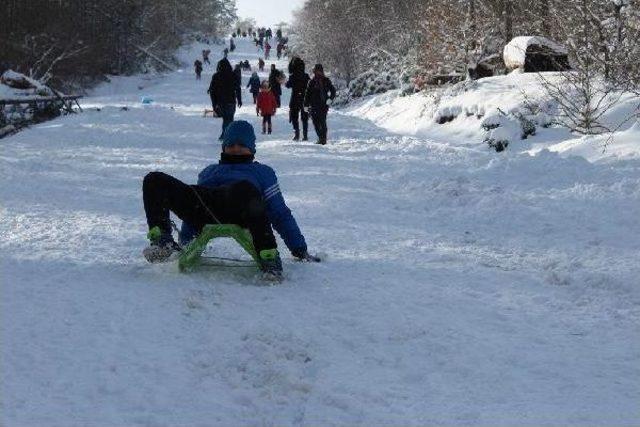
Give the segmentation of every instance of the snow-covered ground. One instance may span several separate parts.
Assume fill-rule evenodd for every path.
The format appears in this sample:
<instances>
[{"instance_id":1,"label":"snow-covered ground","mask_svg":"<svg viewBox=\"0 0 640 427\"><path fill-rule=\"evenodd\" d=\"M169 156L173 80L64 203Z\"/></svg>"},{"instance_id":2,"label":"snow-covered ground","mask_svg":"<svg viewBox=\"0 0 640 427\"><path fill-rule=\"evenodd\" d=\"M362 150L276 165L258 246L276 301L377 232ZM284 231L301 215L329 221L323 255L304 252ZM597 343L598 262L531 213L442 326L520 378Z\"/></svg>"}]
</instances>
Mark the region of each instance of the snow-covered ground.
<instances>
[{"instance_id":1,"label":"snow-covered ground","mask_svg":"<svg viewBox=\"0 0 640 427\"><path fill-rule=\"evenodd\" d=\"M220 120L201 117L208 100L206 89L215 64L206 67L202 81L195 81L190 65L202 47L196 46L184 53L185 69L158 78L124 77L98 89L84 103L85 112L44 123L2 140L0 159L1 363L0 424L10 426L411 425L563 425L631 426L640 424L640 177L637 127L628 129L631 155L596 159L527 146L497 154L482 144L465 141L464 125L427 138L408 113L403 125L387 131L362 110L332 111L329 117L330 142L326 147L293 141L286 107L276 114L273 136L259 136L257 158L277 169L283 191L313 251L327 254L324 264L296 264L285 251L286 282L275 287L260 286L253 268L205 269L189 274L178 273L176 264L148 265L141 256L146 230L141 194L142 177L150 170L162 170L193 183L199 170L218 159ZM254 47L241 40L231 60L258 59ZM246 91L238 117L260 125ZM143 96L154 101L143 106Z\"/></svg>"}]
</instances>

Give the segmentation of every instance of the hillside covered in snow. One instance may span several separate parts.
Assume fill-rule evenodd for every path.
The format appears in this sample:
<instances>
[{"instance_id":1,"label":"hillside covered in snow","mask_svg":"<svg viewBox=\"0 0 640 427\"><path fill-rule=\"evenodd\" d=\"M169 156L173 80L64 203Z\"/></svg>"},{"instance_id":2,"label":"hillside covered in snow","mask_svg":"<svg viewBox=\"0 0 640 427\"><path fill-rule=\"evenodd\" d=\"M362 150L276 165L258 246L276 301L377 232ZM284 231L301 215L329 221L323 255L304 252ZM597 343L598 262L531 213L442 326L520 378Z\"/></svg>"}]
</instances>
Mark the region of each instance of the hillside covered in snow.
<instances>
[{"instance_id":1,"label":"hillside covered in snow","mask_svg":"<svg viewBox=\"0 0 640 427\"><path fill-rule=\"evenodd\" d=\"M203 268L189 274L179 273L176 264L148 265L140 253L147 243L141 187L145 173L159 169L194 184L200 170L220 157L220 120L202 116L210 101L206 92L215 65L206 65L201 82L194 79L191 64L205 46L196 44L181 53L183 67L166 75L118 77L96 89L83 103L85 112L43 123L3 139L0 160L0 300L1 362L0 424L10 427L33 426L387 425L568 426L627 426L640 424L640 128L637 122L623 125L603 152L601 137L578 137L561 128L538 126L535 135L515 140L500 154L487 146L482 122L499 108L506 113L521 108L520 91L536 85L531 76L515 74L489 78L431 97L419 94L399 98L391 91L329 113L329 143L293 142L288 116L288 89L273 122L273 135L258 135L257 159L277 170L282 191L312 251L324 255L322 264L295 263L280 240L286 280L278 286L264 286L255 268ZM260 126L246 86L250 73L242 72L244 105L235 116ZM254 68L259 54L253 45L241 39L230 61L249 60ZM622 101L610 118L629 106Z\"/></svg>"}]
</instances>

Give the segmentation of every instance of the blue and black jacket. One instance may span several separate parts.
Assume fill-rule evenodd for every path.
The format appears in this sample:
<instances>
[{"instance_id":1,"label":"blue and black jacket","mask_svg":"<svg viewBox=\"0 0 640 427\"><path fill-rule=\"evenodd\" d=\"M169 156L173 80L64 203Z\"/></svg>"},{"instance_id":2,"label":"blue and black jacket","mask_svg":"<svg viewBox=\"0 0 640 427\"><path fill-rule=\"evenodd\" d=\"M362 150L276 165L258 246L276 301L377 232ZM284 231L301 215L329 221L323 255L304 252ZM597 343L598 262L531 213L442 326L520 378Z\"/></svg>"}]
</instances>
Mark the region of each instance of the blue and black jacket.
<instances>
[{"instance_id":1,"label":"blue and black jacket","mask_svg":"<svg viewBox=\"0 0 640 427\"><path fill-rule=\"evenodd\" d=\"M275 171L270 167L255 161L248 163L222 163L209 165L199 173L197 184L205 187L212 188L244 180L249 181L261 192L266 204L267 215L273 227L283 239L286 245L293 254L300 253L307 250L306 242L290 210L287 206L280 190ZM180 233L180 242L184 244L195 237L196 232L192 226L185 222L182 226Z\"/></svg>"}]
</instances>

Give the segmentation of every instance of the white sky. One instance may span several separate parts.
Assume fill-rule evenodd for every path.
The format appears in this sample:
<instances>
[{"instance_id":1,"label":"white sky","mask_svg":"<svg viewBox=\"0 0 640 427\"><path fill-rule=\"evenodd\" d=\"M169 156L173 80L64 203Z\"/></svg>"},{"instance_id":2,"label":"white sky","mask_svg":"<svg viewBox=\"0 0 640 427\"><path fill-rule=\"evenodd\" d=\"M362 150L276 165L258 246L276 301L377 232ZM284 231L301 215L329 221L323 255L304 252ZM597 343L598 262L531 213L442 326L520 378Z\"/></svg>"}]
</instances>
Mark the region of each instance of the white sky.
<instances>
[{"instance_id":1,"label":"white sky","mask_svg":"<svg viewBox=\"0 0 640 427\"><path fill-rule=\"evenodd\" d=\"M236 0L237 13L240 18L246 18L251 17L255 19L258 25L263 26L272 26L282 21L291 23L291 12L295 9L300 8L305 0Z\"/></svg>"}]
</instances>

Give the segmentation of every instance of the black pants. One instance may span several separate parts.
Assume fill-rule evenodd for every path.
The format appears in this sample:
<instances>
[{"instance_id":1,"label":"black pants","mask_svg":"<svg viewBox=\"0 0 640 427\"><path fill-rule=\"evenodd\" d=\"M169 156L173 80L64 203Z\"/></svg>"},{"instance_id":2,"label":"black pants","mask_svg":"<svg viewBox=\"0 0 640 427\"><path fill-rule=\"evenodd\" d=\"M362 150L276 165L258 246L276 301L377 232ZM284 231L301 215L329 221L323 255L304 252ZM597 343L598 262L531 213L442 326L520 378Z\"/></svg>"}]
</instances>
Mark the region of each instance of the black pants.
<instances>
[{"instance_id":1,"label":"black pants","mask_svg":"<svg viewBox=\"0 0 640 427\"><path fill-rule=\"evenodd\" d=\"M213 97L212 100L212 104L213 108L216 113L221 115L222 119L222 128L221 133L219 138L221 141L223 136L224 132L230 123L234 121L234 117L236 109L236 103L229 103L217 105L213 104Z\"/></svg>"},{"instance_id":2,"label":"black pants","mask_svg":"<svg viewBox=\"0 0 640 427\"><path fill-rule=\"evenodd\" d=\"M308 123L309 115L306 111L299 107L294 106L290 106L290 122L292 123L294 130L297 136L299 133L299 123L298 118L300 117L302 123L303 133L303 137L306 138L308 133Z\"/></svg>"},{"instance_id":3,"label":"black pants","mask_svg":"<svg viewBox=\"0 0 640 427\"><path fill-rule=\"evenodd\" d=\"M262 125L263 133L267 131L268 130L270 134L272 130L272 125L271 120L272 116L270 115L265 115L267 114L263 115Z\"/></svg>"},{"instance_id":4,"label":"black pants","mask_svg":"<svg viewBox=\"0 0 640 427\"><path fill-rule=\"evenodd\" d=\"M188 185L169 175L161 172L151 172L146 175L143 181L143 201L148 225L150 229L157 226L165 233L171 233L170 211L184 221L188 223L199 233L205 225L218 223L229 224L236 224L248 229L252 236L255 248L258 253L262 250L276 248L276 241L266 211L265 203L259 190L249 181L239 181L232 184L211 188L195 185Z\"/></svg>"},{"instance_id":5,"label":"black pants","mask_svg":"<svg viewBox=\"0 0 640 427\"><path fill-rule=\"evenodd\" d=\"M276 99L276 104L277 108L280 108L281 106L281 90L278 85L278 87L274 90L272 88L272 91Z\"/></svg>"},{"instance_id":6,"label":"black pants","mask_svg":"<svg viewBox=\"0 0 640 427\"><path fill-rule=\"evenodd\" d=\"M321 142L326 142L327 136L327 108L321 108L319 109L314 109L311 111L311 115L314 127L320 141Z\"/></svg>"}]
</instances>

